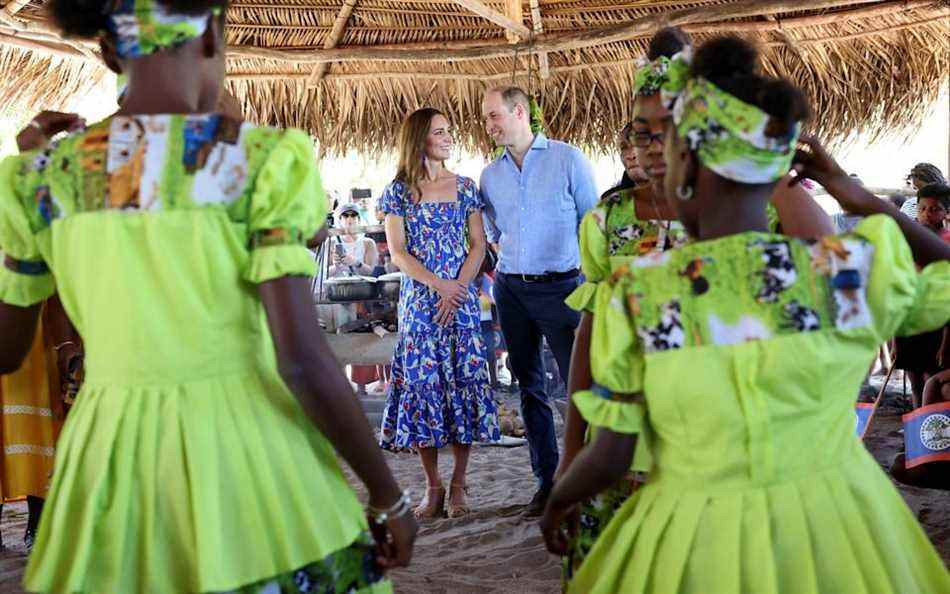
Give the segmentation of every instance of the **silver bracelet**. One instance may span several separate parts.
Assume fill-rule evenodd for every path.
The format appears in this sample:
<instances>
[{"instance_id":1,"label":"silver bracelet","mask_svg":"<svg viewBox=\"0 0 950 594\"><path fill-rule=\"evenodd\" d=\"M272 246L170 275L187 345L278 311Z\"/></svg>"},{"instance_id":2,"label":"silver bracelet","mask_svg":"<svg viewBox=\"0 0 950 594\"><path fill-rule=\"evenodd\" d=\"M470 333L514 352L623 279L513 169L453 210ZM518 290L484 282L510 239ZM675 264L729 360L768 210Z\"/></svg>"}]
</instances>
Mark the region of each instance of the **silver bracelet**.
<instances>
[{"instance_id":1,"label":"silver bracelet","mask_svg":"<svg viewBox=\"0 0 950 594\"><path fill-rule=\"evenodd\" d=\"M378 509L371 506L367 506L368 513L370 517L376 524L381 525L385 524L389 519L394 518L401 517L407 514L411 511L411 495L409 490L404 490L397 501L389 508L385 510Z\"/></svg>"}]
</instances>

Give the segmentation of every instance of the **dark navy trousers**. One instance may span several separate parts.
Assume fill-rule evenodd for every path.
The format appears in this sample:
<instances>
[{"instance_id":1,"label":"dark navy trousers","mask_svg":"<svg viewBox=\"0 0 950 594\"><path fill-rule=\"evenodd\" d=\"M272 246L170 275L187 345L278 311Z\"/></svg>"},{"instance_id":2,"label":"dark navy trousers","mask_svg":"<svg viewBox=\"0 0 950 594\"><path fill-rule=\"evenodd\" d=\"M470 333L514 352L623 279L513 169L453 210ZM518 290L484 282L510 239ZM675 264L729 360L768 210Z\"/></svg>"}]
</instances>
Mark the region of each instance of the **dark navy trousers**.
<instances>
[{"instance_id":1,"label":"dark navy trousers","mask_svg":"<svg viewBox=\"0 0 950 594\"><path fill-rule=\"evenodd\" d=\"M575 332L580 320L580 314L567 306L563 301L580 285L579 277L549 282L526 282L516 275L508 275L498 272L494 292L502 330L507 346L512 372L519 382L521 391L521 413L525 424L532 468L542 490L549 490L553 485L553 479L559 460L552 405L545 389L545 371L542 355L542 339L546 340L556 359L561 377L566 385Z\"/></svg>"}]
</instances>

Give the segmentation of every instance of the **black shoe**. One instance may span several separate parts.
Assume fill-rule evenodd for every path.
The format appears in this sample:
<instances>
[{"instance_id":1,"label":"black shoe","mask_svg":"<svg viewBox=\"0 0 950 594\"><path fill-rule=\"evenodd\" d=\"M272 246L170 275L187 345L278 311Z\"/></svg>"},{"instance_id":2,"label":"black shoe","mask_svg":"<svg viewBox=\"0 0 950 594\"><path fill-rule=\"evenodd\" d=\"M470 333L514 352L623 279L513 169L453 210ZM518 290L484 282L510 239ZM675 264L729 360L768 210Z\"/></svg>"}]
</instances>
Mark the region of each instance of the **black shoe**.
<instances>
[{"instance_id":1,"label":"black shoe","mask_svg":"<svg viewBox=\"0 0 950 594\"><path fill-rule=\"evenodd\" d=\"M542 515L550 495L550 490L543 490L539 489L535 494L530 502L526 507L525 515L528 517L537 517Z\"/></svg>"}]
</instances>

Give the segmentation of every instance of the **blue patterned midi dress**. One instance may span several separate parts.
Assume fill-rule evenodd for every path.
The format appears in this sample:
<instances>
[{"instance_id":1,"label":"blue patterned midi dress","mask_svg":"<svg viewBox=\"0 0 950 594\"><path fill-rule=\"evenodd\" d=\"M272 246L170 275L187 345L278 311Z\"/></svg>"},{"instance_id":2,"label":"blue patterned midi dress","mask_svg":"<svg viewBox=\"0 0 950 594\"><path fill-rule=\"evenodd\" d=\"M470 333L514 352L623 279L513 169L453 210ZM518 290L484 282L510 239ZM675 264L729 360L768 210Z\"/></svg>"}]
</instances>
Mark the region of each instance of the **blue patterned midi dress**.
<instances>
[{"instance_id":1,"label":"blue patterned midi dress","mask_svg":"<svg viewBox=\"0 0 950 594\"><path fill-rule=\"evenodd\" d=\"M392 365L392 379L382 420L381 447L394 451L425 448L440 448L452 443L494 442L500 439L497 411L490 388L485 344L481 334L478 290L473 282L469 287L467 300L457 311L452 323L444 327L434 322L439 298L435 291L406 275L402 281L398 313L400 335ZM459 176L457 180L457 200L453 202L426 202L415 204L405 184L397 181L387 186L380 200L380 211L404 218L407 252L440 278L457 279L468 253L467 219L470 213L484 209L477 185L470 179Z\"/></svg>"}]
</instances>

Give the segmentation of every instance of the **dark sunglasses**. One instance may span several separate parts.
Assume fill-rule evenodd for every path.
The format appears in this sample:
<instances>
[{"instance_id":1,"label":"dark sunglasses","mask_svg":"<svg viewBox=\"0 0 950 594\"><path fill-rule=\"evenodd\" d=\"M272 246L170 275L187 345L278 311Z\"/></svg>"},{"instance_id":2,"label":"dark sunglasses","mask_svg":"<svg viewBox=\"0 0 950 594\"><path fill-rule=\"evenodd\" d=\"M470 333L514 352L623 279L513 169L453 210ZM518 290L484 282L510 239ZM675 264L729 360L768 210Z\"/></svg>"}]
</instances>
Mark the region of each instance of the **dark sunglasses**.
<instances>
[{"instance_id":1,"label":"dark sunglasses","mask_svg":"<svg viewBox=\"0 0 950 594\"><path fill-rule=\"evenodd\" d=\"M348 211L341 214L341 218L359 218L359 214L355 212L351 211Z\"/></svg>"}]
</instances>

